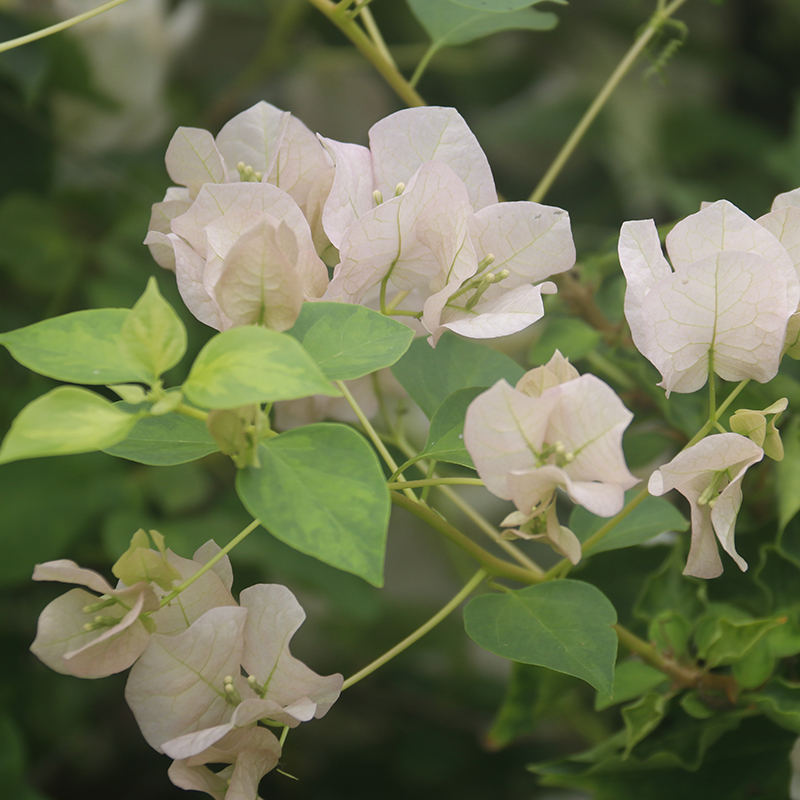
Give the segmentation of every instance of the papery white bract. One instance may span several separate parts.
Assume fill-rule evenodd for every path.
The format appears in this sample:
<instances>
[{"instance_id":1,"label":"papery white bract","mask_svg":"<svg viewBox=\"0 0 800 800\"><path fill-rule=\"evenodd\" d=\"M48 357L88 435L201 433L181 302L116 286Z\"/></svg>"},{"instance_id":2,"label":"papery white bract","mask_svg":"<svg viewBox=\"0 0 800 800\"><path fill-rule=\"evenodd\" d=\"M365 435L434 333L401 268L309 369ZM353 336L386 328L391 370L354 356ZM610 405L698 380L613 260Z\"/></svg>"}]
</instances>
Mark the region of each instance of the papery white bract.
<instances>
[{"instance_id":1,"label":"papery white bract","mask_svg":"<svg viewBox=\"0 0 800 800\"><path fill-rule=\"evenodd\" d=\"M754 379L765 383L777 373L789 318L797 309L800 291L795 263L780 239L727 201L717 201L677 224L667 237L667 248L675 272L663 256L653 220L624 222L619 241L619 259L627 280L625 311L635 346L660 370L665 391L692 392L704 386L710 371L727 380Z\"/></svg>"},{"instance_id":2,"label":"papery white bract","mask_svg":"<svg viewBox=\"0 0 800 800\"><path fill-rule=\"evenodd\" d=\"M709 436L679 454L671 461L652 474L648 484L650 494L660 496L672 489L677 489L689 501L691 508L691 547L684 574L702 578L713 578L721 574L723 569L717 547L716 539L744 572L748 565L737 553L734 541L735 520L742 501L741 483L747 468L763 459L763 449L746 437L736 433L722 433Z\"/></svg>"},{"instance_id":3,"label":"papery white bract","mask_svg":"<svg viewBox=\"0 0 800 800\"><path fill-rule=\"evenodd\" d=\"M623 433L632 418L612 389L593 375L578 376L558 351L549 364L529 372L514 389L503 380L474 400L467 410L464 432L464 442L486 487L495 495L513 501L518 511L508 517L504 524L523 525L544 513L545 517L541 532L573 560L579 559L580 547L573 535L559 525L551 510L556 488L563 488L574 502L601 516L612 516L620 511L624 503L624 491L638 482L625 465L621 442Z\"/></svg>"}]
</instances>

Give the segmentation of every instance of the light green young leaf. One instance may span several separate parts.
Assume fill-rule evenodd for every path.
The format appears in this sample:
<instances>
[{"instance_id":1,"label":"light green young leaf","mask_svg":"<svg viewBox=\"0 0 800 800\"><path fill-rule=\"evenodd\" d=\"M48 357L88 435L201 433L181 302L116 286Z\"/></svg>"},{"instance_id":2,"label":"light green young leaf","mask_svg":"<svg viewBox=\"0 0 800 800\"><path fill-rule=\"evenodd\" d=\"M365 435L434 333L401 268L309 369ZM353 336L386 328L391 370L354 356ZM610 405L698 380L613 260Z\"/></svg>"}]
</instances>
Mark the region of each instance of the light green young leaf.
<instances>
[{"instance_id":1,"label":"light green young leaf","mask_svg":"<svg viewBox=\"0 0 800 800\"><path fill-rule=\"evenodd\" d=\"M390 502L382 470L373 450L357 432L343 425L322 423L295 429L263 442L259 448L260 468L250 467L239 472L236 485L239 496L246 508L277 538L294 548L342 570L356 574L376 586L383 585L383 567Z\"/></svg>"},{"instance_id":2,"label":"light green young leaf","mask_svg":"<svg viewBox=\"0 0 800 800\"><path fill-rule=\"evenodd\" d=\"M401 323L363 306L329 302L305 303L295 325L288 333L300 342L330 380L352 380L393 364L406 352L414 337L413 331Z\"/></svg>"},{"instance_id":3,"label":"light green young leaf","mask_svg":"<svg viewBox=\"0 0 800 800\"><path fill-rule=\"evenodd\" d=\"M447 331L440 339L434 350L423 338L413 341L406 354L392 367L392 373L430 419L445 399L459 389L490 386L503 378L514 386L526 371L507 356L482 344L461 338Z\"/></svg>"},{"instance_id":4,"label":"light green young leaf","mask_svg":"<svg viewBox=\"0 0 800 800\"><path fill-rule=\"evenodd\" d=\"M329 382L319 368L296 340L290 336L260 327L246 326L227 330L213 337L200 351L182 388L186 397L197 406L210 409L233 408L251 404L301 398L317 394L336 397L340 394Z\"/></svg>"},{"instance_id":5,"label":"light green young leaf","mask_svg":"<svg viewBox=\"0 0 800 800\"><path fill-rule=\"evenodd\" d=\"M469 602L463 611L467 634L482 647L502 657L529 664L536 664L583 679L608 696L612 691L617 638L611 626L616 623L616 611L605 595L592 585L571 579L537 584L519 591L479 596Z\"/></svg>"},{"instance_id":6,"label":"light green young leaf","mask_svg":"<svg viewBox=\"0 0 800 800\"><path fill-rule=\"evenodd\" d=\"M79 311L42 321L26 327L0 334L0 343L7 347L13 357L24 366L40 374L62 381L94 385L143 381L148 373L139 365L123 359L120 347L121 328L130 312L126 309L92 309Z\"/></svg>"},{"instance_id":7,"label":"light green young leaf","mask_svg":"<svg viewBox=\"0 0 800 800\"><path fill-rule=\"evenodd\" d=\"M666 531L686 531L690 525L675 506L663 499L649 496L602 539L587 552L595 553L632 546L645 542ZM607 523L608 519L594 515L581 506L576 506L571 514L568 526L582 543ZM625 501L629 501L638 493L638 489L627 491Z\"/></svg>"},{"instance_id":8,"label":"light green young leaf","mask_svg":"<svg viewBox=\"0 0 800 800\"><path fill-rule=\"evenodd\" d=\"M509 10L499 13L466 6L454 0L407 0L413 12L432 40L431 48L434 52L442 47L463 44L501 31L518 29L537 30L550 30L558 23L555 14L517 6L517 10ZM522 5L533 5L529 2Z\"/></svg>"},{"instance_id":9,"label":"light green young leaf","mask_svg":"<svg viewBox=\"0 0 800 800\"><path fill-rule=\"evenodd\" d=\"M75 387L59 387L33 401L25 407L15 419L0 448L0 464L22 459L74 453L84 453L109 447L123 440L134 426L140 415L126 413L107 400L88 390Z\"/></svg>"},{"instance_id":10,"label":"light green young leaf","mask_svg":"<svg viewBox=\"0 0 800 800\"><path fill-rule=\"evenodd\" d=\"M120 333L120 349L125 361L141 370L148 378L148 382L153 383L166 371L177 364L185 353L187 342L186 330L178 315L160 293L155 278L151 277L144 292L123 322Z\"/></svg>"}]
</instances>

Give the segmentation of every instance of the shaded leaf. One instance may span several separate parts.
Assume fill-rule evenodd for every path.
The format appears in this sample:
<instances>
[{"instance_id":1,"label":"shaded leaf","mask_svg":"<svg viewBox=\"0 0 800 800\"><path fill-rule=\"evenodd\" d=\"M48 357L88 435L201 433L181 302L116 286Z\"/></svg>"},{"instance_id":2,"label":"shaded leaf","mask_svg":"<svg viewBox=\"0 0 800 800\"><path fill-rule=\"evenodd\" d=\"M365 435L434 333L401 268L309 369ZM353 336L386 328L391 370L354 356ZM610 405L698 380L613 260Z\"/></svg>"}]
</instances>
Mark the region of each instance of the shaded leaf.
<instances>
[{"instance_id":1,"label":"shaded leaf","mask_svg":"<svg viewBox=\"0 0 800 800\"><path fill-rule=\"evenodd\" d=\"M627 547L643 543L666 531L686 531L690 524L672 504L661 498L649 496L587 552L595 553ZM609 519L594 515L581 506L576 506L570 516L569 527L576 535L581 542L585 542L606 523ZM637 495L639 490L626 491L625 502L627 503Z\"/></svg>"},{"instance_id":2,"label":"shaded leaf","mask_svg":"<svg viewBox=\"0 0 800 800\"><path fill-rule=\"evenodd\" d=\"M589 584L571 580L562 580L535 585L522 590L500 594L488 594L472 599L463 610L467 634L482 647L500 656L524 663L535 664L581 678L599 690L610 695L613 685L613 673L618 639L611 627L616 621L616 611L601 592Z\"/></svg>"},{"instance_id":3,"label":"shaded leaf","mask_svg":"<svg viewBox=\"0 0 800 800\"><path fill-rule=\"evenodd\" d=\"M507 356L479 343L461 338L447 331L440 339L436 347L432 349L425 339L416 339L402 358L392 366L392 373L430 419L445 399L459 389L490 386L503 378L513 385L523 376L524 370Z\"/></svg>"},{"instance_id":4,"label":"shaded leaf","mask_svg":"<svg viewBox=\"0 0 800 800\"><path fill-rule=\"evenodd\" d=\"M392 365L406 352L414 337L413 331L405 325L364 306L329 302L304 303L301 313L289 334L296 337L330 380L351 380Z\"/></svg>"}]
</instances>

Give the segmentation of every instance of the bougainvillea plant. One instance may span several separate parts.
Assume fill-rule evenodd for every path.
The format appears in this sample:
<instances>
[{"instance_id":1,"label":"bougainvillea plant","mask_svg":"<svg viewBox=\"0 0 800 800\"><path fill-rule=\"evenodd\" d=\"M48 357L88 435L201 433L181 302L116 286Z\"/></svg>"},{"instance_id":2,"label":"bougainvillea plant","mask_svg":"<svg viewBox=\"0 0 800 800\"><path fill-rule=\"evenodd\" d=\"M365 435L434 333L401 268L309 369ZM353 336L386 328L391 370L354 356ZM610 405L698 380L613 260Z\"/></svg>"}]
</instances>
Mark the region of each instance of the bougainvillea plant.
<instances>
[{"instance_id":1,"label":"bougainvillea plant","mask_svg":"<svg viewBox=\"0 0 800 800\"><path fill-rule=\"evenodd\" d=\"M254 521L235 536L222 531L188 558L175 554L158 531L137 530L108 577L65 559L38 564L32 578L77 585L43 608L32 652L52 670L84 679L130 670L124 695L147 743L173 760L166 773L176 786L231 800L257 800L261 779L278 767L290 728L324 717L350 686L368 676L462 604L466 634L481 647L516 664L502 716L525 707L525 664L580 678L596 690L598 708L621 704L622 727L599 746L571 759L533 765L544 783L612 791L614 776L700 769L708 749L753 716L781 729L786 784L792 735L800 733L800 686L793 665L800 650L799 606L775 582L800 580L798 563L768 537L756 549L756 598L711 600L704 584L727 570L749 570L735 540L737 518L748 491L748 473L785 457L777 422L790 403L779 397L760 411L737 406L749 381L767 385L800 349L800 188L783 192L756 221L725 199L708 203L664 232L652 219L622 222L618 245L626 322L613 342L623 366L582 375L560 351L528 372L484 342L536 325L577 259L568 212L539 202L558 169L524 202L500 202L487 156L457 109L427 106L389 58L365 2L312 0L378 67L410 107L386 116L368 130L369 147L317 135L290 113L262 101L234 116L216 134L197 128L178 127L166 151L166 170L174 184L155 205L143 241L209 335L180 385L165 385L164 374L185 359L187 330L152 278L134 307L81 310L0 334L0 342L22 366L64 383L22 407L0 446L0 463L99 450L158 469L220 452L234 461L238 497ZM246 537L272 536L308 556L382 587L388 525L393 505L409 512L475 559L475 574L433 619L358 674L320 676L289 653L289 641L306 616L292 592L278 584L255 584L233 595L229 552ZM477 36L507 27L552 28L556 18L535 2L409 1L434 43L420 67L465 25ZM632 630L618 623L618 608L580 569L599 552L641 546L659 536L672 552L661 573L642 585ZM626 463L625 436L633 420L656 407L676 430L673 445L633 472ZM481 486L508 506L494 523L457 493L459 485ZM671 411L676 396L703 392L705 410L692 430ZM425 444L411 444L401 422L413 404L431 421ZM437 504L444 495L466 510L485 540L467 534ZM684 1L660 2L639 40L666 26ZM624 370L648 381L649 406L618 378ZM689 521L670 501L688 500ZM609 79L604 100L625 70Z\"/></svg>"}]
</instances>

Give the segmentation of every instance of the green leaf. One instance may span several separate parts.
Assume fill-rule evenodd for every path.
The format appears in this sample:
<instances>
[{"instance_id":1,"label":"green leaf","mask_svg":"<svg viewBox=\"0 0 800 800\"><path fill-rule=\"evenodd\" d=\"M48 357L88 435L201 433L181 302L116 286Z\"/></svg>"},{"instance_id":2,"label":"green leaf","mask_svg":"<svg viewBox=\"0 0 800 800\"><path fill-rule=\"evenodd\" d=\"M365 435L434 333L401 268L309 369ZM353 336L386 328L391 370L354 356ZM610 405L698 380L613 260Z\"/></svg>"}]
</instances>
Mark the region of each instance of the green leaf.
<instances>
[{"instance_id":1,"label":"green leaf","mask_svg":"<svg viewBox=\"0 0 800 800\"><path fill-rule=\"evenodd\" d=\"M429 419L446 399L458 389L490 386L503 378L514 386L524 373L524 369L507 356L477 342L461 338L447 331L440 339L436 347L432 349L425 338L415 339L406 353L392 368L393 374Z\"/></svg>"},{"instance_id":2,"label":"green leaf","mask_svg":"<svg viewBox=\"0 0 800 800\"><path fill-rule=\"evenodd\" d=\"M675 507L663 498L649 496L587 552L595 553L627 547L643 543L666 531L686 531L690 524ZM581 506L576 506L571 514L568 527L574 532L581 542L585 542L604 525L609 519L593 515ZM626 503L635 497L641 490L637 488L626 492Z\"/></svg>"},{"instance_id":3,"label":"green leaf","mask_svg":"<svg viewBox=\"0 0 800 800\"><path fill-rule=\"evenodd\" d=\"M0 334L0 344L6 346L14 358L24 366L40 374L63 381L94 385L143 381L147 374L140 366L128 363L123 357L120 348L120 333L129 311L125 309L92 309L75 312L39 322L23 328Z\"/></svg>"},{"instance_id":4,"label":"green leaf","mask_svg":"<svg viewBox=\"0 0 800 800\"><path fill-rule=\"evenodd\" d=\"M784 459L776 464L778 504L779 531L783 531L788 523L800 510L800 493L796 490L800 482L800 417L794 416L787 425L782 428L782 439L784 446Z\"/></svg>"},{"instance_id":5,"label":"green leaf","mask_svg":"<svg viewBox=\"0 0 800 800\"><path fill-rule=\"evenodd\" d=\"M764 640L768 639L769 634L760 643L732 665L732 674L741 689L745 690L756 688L764 684L770 677L775 667L776 661L770 652L769 642Z\"/></svg>"},{"instance_id":6,"label":"green leaf","mask_svg":"<svg viewBox=\"0 0 800 800\"><path fill-rule=\"evenodd\" d=\"M682 614L689 619L694 619L704 610L706 603L706 584L700 580L681 575L685 564L685 554L677 547L671 547L662 565L658 570L645 578L641 592L634 607L634 615L641 619L648 620L659 615L666 608Z\"/></svg>"},{"instance_id":7,"label":"green leaf","mask_svg":"<svg viewBox=\"0 0 800 800\"><path fill-rule=\"evenodd\" d=\"M529 363L536 365L547 363L553 355L556 349L573 362L585 357L589 352L593 351L602 338L595 329L579 318L575 317L553 317L547 324L539 337L530 348L528 356Z\"/></svg>"},{"instance_id":8,"label":"green leaf","mask_svg":"<svg viewBox=\"0 0 800 800\"><path fill-rule=\"evenodd\" d=\"M622 714L625 725L626 735L626 746L622 759L627 759L635 745L641 741L660 725L666 713L670 697L661 693L651 692L636 702L622 709Z\"/></svg>"},{"instance_id":9,"label":"green leaf","mask_svg":"<svg viewBox=\"0 0 800 800\"><path fill-rule=\"evenodd\" d=\"M562 718L567 708L571 709L581 706L584 684L576 678L541 667L514 662L505 696L487 737L487 744L492 749L502 748L522 736L533 733L544 720ZM591 720L591 716L587 714L586 721Z\"/></svg>"},{"instance_id":10,"label":"green leaf","mask_svg":"<svg viewBox=\"0 0 800 800\"><path fill-rule=\"evenodd\" d=\"M123 440L136 423L138 415L128 414L100 396L85 389L74 387L59 387L33 401L25 407L15 419L0 448L0 464L27 458L88 452L109 447Z\"/></svg>"},{"instance_id":11,"label":"green leaf","mask_svg":"<svg viewBox=\"0 0 800 800\"><path fill-rule=\"evenodd\" d=\"M475 8L469 8L453 0L406 0L413 12L432 40L432 49L437 50L442 47L463 44L501 31L518 29L537 30L550 30L557 24L557 17L552 13L526 8L498 13L494 11L482 11Z\"/></svg>"},{"instance_id":12,"label":"green leaf","mask_svg":"<svg viewBox=\"0 0 800 800\"><path fill-rule=\"evenodd\" d=\"M791 684L780 678L775 678L759 692L747 696L766 716L778 725L800 735L800 684L793 683Z\"/></svg>"},{"instance_id":13,"label":"green leaf","mask_svg":"<svg viewBox=\"0 0 800 800\"><path fill-rule=\"evenodd\" d=\"M156 466L170 466L193 461L218 450L218 446L208 431L206 424L202 421L179 414L167 414L162 416L149 416L139 419L127 437L116 445L103 449L110 455L145 464ZM123 403L119 403L115 406L130 411L135 411L137 407Z\"/></svg>"},{"instance_id":14,"label":"green leaf","mask_svg":"<svg viewBox=\"0 0 800 800\"><path fill-rule=\"evenodd\" d=\"M186 329L175 311L160 293L155 278L151 277L148 281L146 289L124 321L120 333L120 349L127 363L135 365L147 375L149 384L155 383L162 374L178 363L186 351L187 341Z\"/></svg>"},{"instance_id":15,"label":"green leaf","mask_svg":"<svg viewBox=\"0 0 800 800\"><path fill-rule=\"evenodd\" d=\"M375 586L381 586L390 504L389 494L381 467L373 450L357 432L343 425L321 423L295 429L263 442L259 449L260 468L250 467L238 472L236 489L245 507L277 538L294 548L342 570L356 574Z\"/></svg>"},{"instance_id":16,"label":"green leaf","mask_svg":"<svg viewBox=\"0 0 800 800\"><path fill-rule=\"evenodd\" d=\"M592 585L570 579L537 584L522 590L500 594L489 594L473 598L463 611L467 634L482 647L502 657L528 664L536 664L583 679L600 691L610 694L612 690L617 638L611 626L616 623L616 612L605 596Z\"/></svg>"},{"instance_id":17,"label":"green leaf","mask_svg":"<svg viewBox=\"0 0 800 800\"><path fill-rule=\"evenodd\" d=\"M486 389L482 387L457 390L445 400L433 415L424 449L413 461L425 458L457 464L474 469L474 464L463 443L463 432L466 410L469 404Z\"/></svg>"},{"instance_id":18,"label":"green leaf","mask_svg":"<svg viewBox=\"0 0 800 800\"><path fill-rule=\"evenodd\" d=\"M667 676L662 672L640 661L630 660L617 664L614 674L613 690L611 696L600 692L596 695L594 709L599 711L614 705L631 700L654 689L667 681Z\"/></svg>"},{"instance_id":19,"label":"green leaf","mask_svg":"<svg viewBox=\"0 0 800 800\"><path fill-rule=\"evenodd\" d=\"M452 3L466 8L495 13L513 11L529 7L543 1L544 0L451 0ZM553 0L553 2L561 2L565 3L565 0Z\"/></svg>"},{"instance_id":20,"label":"green leaf","mask_svg":"<svg viewBox=\"0 0 800 800\"><path fill-rule=\"evenodd\" d=\"M292 329L286 332L298 340L317 363L329 380L352 380L392 365L406 352L414 337L413 330L397 321L364 306L330 302L313 303L304 303L301 313Z\"/></svg>"},{"instance_id":21,"label":"green leaf","mask_svg":"<svg viewBox=\"0 0 800 800\"><path fill-rule=\"evenodd\" d=\"M667 609L654 616L648 627L648 640L661 652L667 654L673 658L679 659L688 654L693 624L682 613Z\"/></svg>"},{"instance_id":22,"label":"green leaf","mask_svg":"<svg viewBox=\"0 0 800 800\"><path fill-rule=\"evenodd\" d=\"M705 660L707 667L713 668L718 666L731 664L743 657L767 632L787 622L787 617L778 617L766 619L730 618L730 612L721 612L713 611L698 621L694 638L698 656Z\"/></svg>"},{"instance_id":23,"label":"green leaf","mask_svg":"<svg viewBox=\"0 0 800 800\"><path fill-rule=\"evenodd\" d=\"M596 755L591 751L553 763L532 765L531 769L541 776L542 785L576 788L590 792L593 800L683 800L749 800L755 797L785 800L791 773L788 755L796 736L780 729L761 716L742 720L745 710L717 715L705 720L693 719L675 704L662 725L626 760L595 748Z\"/></svg>"},{"instance_id":24,"label":"green leaf","mask_svg":"<svg viewBox=\"0 0 800 800\"><path fill-rule=\"evenodd\" d=\"M252 326L244 326L225 331L214 336L200 351L182 388L186 397L197 406L210 409L233 408L252 404L299 398L317 394L338 397L340 393L331 384L298 342L293 337L264 328Z\"/></svg>"}]
</instances>

